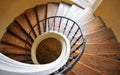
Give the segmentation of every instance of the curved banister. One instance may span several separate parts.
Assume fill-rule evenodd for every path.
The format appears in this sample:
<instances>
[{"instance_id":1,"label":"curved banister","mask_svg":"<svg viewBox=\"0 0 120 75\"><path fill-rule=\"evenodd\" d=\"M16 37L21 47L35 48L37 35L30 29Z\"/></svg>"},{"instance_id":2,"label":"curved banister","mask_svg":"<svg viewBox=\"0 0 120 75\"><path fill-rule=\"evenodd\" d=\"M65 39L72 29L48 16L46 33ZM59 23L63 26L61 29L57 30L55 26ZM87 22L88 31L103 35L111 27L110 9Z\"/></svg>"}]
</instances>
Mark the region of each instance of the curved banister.
<instances>
[{"instance_id":1,"label":"curved banister","mask_svg":"<svg viewBox=\"0 0 120 75\"><path fill-rule=\"evenodd\" d=\"M66 56L62 56L62 58L57 59L57 61L52 62L52 63L40 65L28 64L22 63L11 59L7 57L1 53L0 54L0 67L1 65L0 70L2 74L3 72L3 75L11 75L9 74L16 75L37 75L41 74L39 75L54 74L65 74L67 72L75 65L82 55L84 51L85 45L85 40L83 36L82 32L78 24L71 19L67 18L68 17L58 16L53 16L42 20L35 25L31 30L29 33L29 34L26 40L26 46L25 44L26 49L31 50L31 48L28 48L27 45L29 41L28 40L30 34L34 29L37 26L41 25L42 22L44 31L41 31L43 35L44 32L54 31L59 33L67 37L67 39L69 39L71 47L71 51L70 51L71 53L69 54L71 54L68 61L65 61L63 59L67 57ZM77 46L74 50L73 48L76 44L77 42ZM48 21L51 19L53 19L51 23ZM76 52L77 50L77 53L75 57L74 54ZM61 62L65 63L64 65L59 63L61 63ZM55 66L58 65L57 67ZM39 34L38 36L40 36ZM64 61L60 61L62 60ZM52 64L52 68L51 66Z\"/></svg>"}]
</instances>

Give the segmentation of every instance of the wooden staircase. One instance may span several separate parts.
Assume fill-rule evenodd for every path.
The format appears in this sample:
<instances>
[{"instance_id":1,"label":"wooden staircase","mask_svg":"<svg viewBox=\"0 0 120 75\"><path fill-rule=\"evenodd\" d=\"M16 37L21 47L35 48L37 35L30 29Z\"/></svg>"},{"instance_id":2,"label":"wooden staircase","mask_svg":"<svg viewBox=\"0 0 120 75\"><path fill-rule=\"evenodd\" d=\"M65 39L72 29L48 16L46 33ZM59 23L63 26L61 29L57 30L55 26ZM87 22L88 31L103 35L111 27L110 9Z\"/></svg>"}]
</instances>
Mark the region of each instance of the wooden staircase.
<instances>
[{"instance_id":1,"label":"wooden staircase","mask_svg":"<svg viewBox=\"0 0 120 75\"><path fill-rule=\"evenodd\" d=\"M86 46L84 54L82 56L78 62L66 75L120 75L120 44L117 40L111 28L106 27L104 21L98 16L94 16L90 10L81 8L81 7L75 5L71 5L66 3L46 3L48 4L38 5L35 7L28 9L23 13L16 17L14 21L7 27L6 31L3 36L0 43L0 52L9 57L13 59L24 63L33 64L33 62L31 58L31 52L28 48L31 48L33 42L36 38L36 37L44 32L45 32L44 27L41 23L39 28L39 26L35 28L34 29L29 35L30 30L40 21L48 17L55 16L64 16L69 18L73 20L78 23L81 28L81 29L86 40ZM78 41L75 46L77 47L77 45L82 41ZM25 46L26 42L27 43L27 48ZM28 36L28 43L26 40ZM76 40L79 37L75 37ZM52 23L53 19L52 21L51 19L51 25ZM61 22L64 23L64 22L65 21Z\"/></svg>"}]
</instances>

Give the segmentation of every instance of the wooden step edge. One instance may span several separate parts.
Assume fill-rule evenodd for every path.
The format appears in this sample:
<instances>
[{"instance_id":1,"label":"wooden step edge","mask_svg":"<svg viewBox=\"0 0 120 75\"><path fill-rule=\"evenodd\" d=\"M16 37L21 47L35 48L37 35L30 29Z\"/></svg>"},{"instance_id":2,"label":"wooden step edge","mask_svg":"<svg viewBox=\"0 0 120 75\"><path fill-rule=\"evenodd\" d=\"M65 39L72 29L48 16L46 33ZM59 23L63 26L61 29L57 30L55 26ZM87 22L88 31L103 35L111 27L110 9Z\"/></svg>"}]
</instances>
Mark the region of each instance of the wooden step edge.
<instances>
[{"instance_id":1,"label":"wooden step edge","mask_svg":"<svg viewBox=\"0 0 120 75\"><path fill-rule=\"evenodd\" d=\"M84 35L85 41L86 39L86 44L108 44L110 43L115 44L119 42L117 41L116 38L113 33L108 27L107 29L94 33L86 35ZM79 36L76 36L73 41L75 41L78 37ZM79 44L82 40L80 40L75 44Z\"/></svg>"},{"instance_id":2,"label":"wooden step edge","mask_svg":"<svg viewBox=\"0 0 120 75\"><path fill-rule=\"evenodd\" d=\"M90 32L87 31L83 32L85 31L81 29L83 34L83 35L87 35L99 32L100 31L107 29L106 27L101 27L100 29L93 31L88 31Z\"/></svg>"},{"instance_id":3,"label":"wooden step edge","mask_svg":"<svg viewBox=\"0 0 120 75\"><path fill-rule=\"evenodd\" d=\"M114 44L110 43L108 44L86 44L85 48L86 47L90 47L91 49L91 47L97 49L98 48L102 49L104 48L107 49L105 48L110 49L118 48L116 49L120 48L120 43L116 43ZM77 44L76 43L76 45L77 45Z\"/></svg>"},{"instance_id":4,"label":"wooden step edge","mask_svg":"<svg viewBox=\"0 0 120 75\"><path fill-rule=\"evenodd\" d=\"M25 39L14 33L9 30L7 30L8 32L14 35L18 38L24 41L24 42L27 42L27 44L32 45L32 41L30 41L30 37L29 39L28 37L29 40L27 41L26 41L27 39Z\"/></svg>"},{"instance_id":5,"label":"wooden step edge","mask_svg":"<svg viewBox=\"0 0 120 75\"><path fill-rule=\"evenodd\" d=\"M111 28L108 28L103 30L90 34L86 35L83 36L86 38L93 35L93 36L98 34L102 35L101 34L105 32L109 34L107 36L111 39L113 40L111 41L115 41L112 43L118 43L117 39ZM88 44L92 44L94 43L90 43Z\"/></svg>"},{"instance_id":6,"label":"wooden step edge","mask_svg":"<svg viewBox=\"0 0 120 75\"><path fill-rule=\"evenodd\" d=\"M103 55L110 55L108 56L113 55L120 55L120 53L105 53L99 54L101 53L96 54L92 53L86 53L86 52L83 54L87 55L85 54L96 56L103 56L101 55L105 56Z\"/></svg>"},{"instance_id":7,"label":"wooden step edge","mask_svg":"<svg viewBox=\"0 0 120 75\"><path fill-rule=\"evenodd\" d=\"M87 68L97 72L101 74L102 75L106 75L106 74L102 72L91 67L85 64L80 61L78 61L78 63L86 67Z\"/></svg>"},{"instance_id":8,"label":"wooden step edge","mask_svg":"<svg viewBox=\"0 0 120 75\"><path fill-rule=\"evenodd\" d=\"M82 26L81 27L82 31L85 32L83 31L87 32L88 35L88 31L90 33L92 32L90 31L95 32L104 28L108 28L105 26L105 24L101 19L99 16L97 17L91 21L86 24ZM90 28L90 29L89 30L89 28Z\"/></svg>"},{"instance_id":9,"label":"wooden step edge","mask_svg":"<svg viewBox=\"0 0 120 75\"><path fill-rule=\"evenodd\" d=\"M15 60L20 62L25 61L32 58L30 57L32 56L26 55L5 55L8 57Z\"/></svg>"},{"instance_id":10,"label":"wooden step edge","mask_svg":"<svg viewBox=\"0 0 120 75\"><path fill-rule=\"evenodd\" d=\"M93 56L98 56L107 58L115 60L120 61L120 54L109 54L111 55L105 54L107 55L103 54L99 54L101 55L95 55Z\"/></svg>"},{"instance_id":11,"label":"wooden step edge","mask_svg":"<svg viewBox=\"0 0 120 75\"><path fill-rule=\"evenodd\" d=\"M112 54L112 55L116 54L120 54L120 49L113 49L115 48L111 49L106 49L108 48L104 49L106 48L102 49L104 48L99 49L93 48L88 48L86 49L85 47L85 53L91 53L89 54L99 55L103 54L104 56L104 54L108 55ZM101 51L102 51L102 52L101 53Z\"/></svg>"},{"instance_id":12,"label":"wooden step edge","mask_svg":"<svg viewBox=\"0 0 120 75\"><path fill-rule=\"evenodd\" d=\"M29 56L30 57L32 55L28 54L5 54L3 55L10 56Z\"/></svg>"},{"instance_id":13,"label":"wooden step edge","mask_svg":"<svg viewBox=\"0 0 120 75\"><path fill-rule=\"evenodd\" d=\"M31 28L29 23L25 15L25 13L23 13L21 14L14 19L14 22L15 20L17 24L22 27L22 30L23 28L25 32L30 36L32 36L30 37L34 40L36 38L34 33Z\"/></svg>"},{"instance_id":14,"label":"wooden step edge","mask_svg":"<svg viewBox=\"0 0 120 75\"><path fill-rule=\"evenodd\" d=\"M111 49L116 50L120 50L120 44L116 43L117 44L113 44L109 43L111 44L86 44L85 49L88 50L93 50L91 49L98 50L102 50L100 49L104 50L106 49L109 50L113 50ZM79 44L76 44L76 46L79 46Z\"/></svg>"},{"instance_id":15,"label":"wooden step edge","mask_svg":"<svg viewBox=\"0 0 120 75\"><path fill-rule=\"evenodd\" d=\"M83 58L81 58L81 62L82 62L90 66L95 68L95 69L100 70L102 72L107 74L109 74L109 75L112 74L113 75L114 74L114 72L117 72L116 74L118 74L119 70L120 69L119 66L120 66L120 61L117 60L111 59L110 58L100 57L100 56L85 55L84 53ZM87 62L87 59L88 59L89 62ZM93 59L93 62L92 62L92 59ZM94 65L94 63L96 64ZM119 67L117 68L117 66ZM108 69L107 67L109 67ZM110 67L112 68L110 69ZM109 71L111 71L110 73ZM86 57L87 56L87 58ZM85 58L84 58L85 57ZM91 60L90 59L91 59ZM91 62L90 62L91 61ZM90 63L89 62L90 62ZM98 63L97 62L98 62ZM100 65L101 64L101 65ZM113 71L112 71L113 70Z\"/></svg>"},{"instance_id":16,"label":"wooden step edge","mask_svg":"<svg viewBox=\"0 0 120 75\"><path fill-rule=\"evenodd\" d=\"M39 22L43 19L39 19L38 11L38 7L41 6L45 6L46 10L45 11L45 19L47 16L47 5L46 4L44 5L37 5L35 8L35 13L37 21L37 22ZM40 28L40 24L39 23L38 24L39 36L42 32Z\"/></svg>"},{"instance_id":17,"label":"wooden step edge","mask_svg":"<svg viewBox=\"0 0 120 75\"><path fill-rule=\"evenodd\" d=\"M116 63L120 63L120 53L115 54L117 53L109 54L108 53L105 57L105 54L94 54L90 53L92 54L84 52L83 55L84 57L85 55L92 56L101 58L105 58L104 59L112 61ZM74 54L75 55L79 53L77 50ZM116 55L118 56L113 57L110 55L114 55L112 56ZM111 56L112 57L107 57L107 56ZM116 57L116 58L115 59L115 57Z\"/></svg>"},{"instance_id":18,"label":"wooden step edge","mask_svg":"<svg viewBox=\"0 0 120 75\"><path fill-rule=\"evenodd\" d=\"M56 16L58 10L59 4L58 3L49 3L47 4L47 18L52 17L52 16ZM54 22L55 17L54 19L52 19L49 21L49 20L45 20L45 27L46 29L45 29L45 32L48 32L49 31L49 27L48 24L51 26L51 29L53 29L54 30L54 28L52 26ZM48 23L49 22L49 23Z\"/></svg>"},{"instance_id":19,"label":"wooden step edge","mask_svg":"<svg viewBox=\"0 0 120 75\"><path fill-rule=\"evenodd\" d=\"M25 41L26 41L27 35L24 31L25 30L21 30L23 29L19 26L16 26L20 28L18 29L22 32L19 32L24 34L21 34L25 36L23 36L19 35L18 30L16 33L14 30L13 28L12 30L14 22L13 22L6 28L7 30L7 32L9 32L21 39ZM31 38L27 38L29 39L28 43L31 44L32 44L32 39ZM17 30L17 29L16 28L16 30Z\"/></svg>"},{"instance_id":20,"label":"wooden step edge","mask_svg":"<svg viewBox=\"0 0 120 75\"><path fill-rule=\"evenodd\" d=\"M33 64L35 63L31 60L33 59L30 59L22 61L21 62L29 64Z\"/></svg>"},{"instance_id":21,"label":"wooden step edge","mask_svg":"<svg viewBox=\"0 0 120 75\"><path fill-rule=\"evenodd\" d=\"M76 75L75 71L72 69L70 70Z\"/></svg>"},{"instance_id":22,"label":"wooden step edge","mask_svg":"<svg viewBox=\"0 0 120 75\"><path fill-rule=\"evenodd\" d=\"M71 70L69 71L64 75L76 75L74 71L73 70Z\"/></svg>"},{"instance_id":23,"label":"wooden step edge","mask_svg":"<svg viewBox=\"0 0 120 75\"><path fill-rule=\"evenodd\" d=\"M0 52L4 54L25 54L30 55L30 53L31 55L30 50L28 50L18 47L11 45L6 44L4 43L0 43Z\"/></svg>"},{"instance_id":24,"label":"wooden step edge","mask_svg":"<svg viewBox=\"0 0 120 75\"><path fill-rule=\"evenodd\" d=\"M33 29L33 32L36 39L37 35L34 29L33 28L31 23L26 13L27 10L25 10L24 13L27 20L31 29ZM29 9L28 8L28 10L29 10Z\"/></svg>"},{"instance_id":25,"label":"wooden step edge","mask_svg":"<svg viewBox=\"0 0 120 75\"><path fill-rule=\"evenodd\" d=\"M39 22L38 14L37 11L37 7L39 6L35 6L35 10L34 8L36 17L37 22ZM40 25L41 24L37 23L38 24L38 28L39 36L41 34Z\"/></svg>"},{"instance_id":26,"label":"wooden step edge","mask_svg":"<svg viewBox=\"0 0 120 75\"><path fill-rule=\"evenodd\" d=\"M71 6L71 5L63 2L62 1L59 5L56 15L57 16L65 16L68 12ZM61 13L62 11L62 15ZM64 11L64 15L63 13ZM63 8L63 9L62 10L62 8Z\"/></svg>"},{"instance_id":27,"label":"wooden step edge","mask_svg":"<svg viewBox=\"0 0 120 75\"><path fill-rule=\"evenodd\" d=\"M30 51L32 49L23 47L13 44L2 41L0 41L0 43L1 43L14 46L20 48L25 49Z\"/></svg>"},{"instance_id":28,"label":"wooden step edge","mask_svg":"<svg viewBox=\"0 0 120 75\"><path fill-rule=\"evenodd\" d=\"M112 53L114 54L95 54L83 53L86 55L95 56L96 58L96 56L104 58L108 60L114 61L120 63L120 53L116 54ZM116 55L115 56L115 57L112 56Z\"/></svg>"},{"instance_id":29,"label":"wooden step edge","mask_svg":"<svg viewBox=\"0 0 120 75\"><path fill-rule=\"evenodd\" d=\"M9 32L6 31L1 40L1 42L4 42L4 43L9 43L9 44L16 45L16 46L20 46L20 47L26 47L26 46L30 48L33 45L29 44L29 43L23 40L20 39L21 39L14 35L15 35ZM14 40L17 40L15 42L17 43L14 43ZM8 38L8 37L10 37ZM12 38L12 39L11 38ZM16 42L17 41L17 42ZM23 45L24 44L24 45Z\"/></svg>"},{"instance_id":30,"label":"wooden step edge","mask_svg":"<svg viewBox=\"0 0 120 75\"><path fill-rule=\"evenodd\" d=\"M98 33L108 32L108 30L110 34L112 32L111 28L106 28L101 30L91 33L83 35L86 36L86 37L90 35L92 35Z\"/></svg>"},{"instance_id":31,"label":"wooden step edge","mask_svg":"<svg viewBox=\"0 0 120 75\"><path fill-rule=\"evenodd\" d=\"M47 18L52 16L55 16L57 13L59 5L59 3L49 2L47 4ZM48 13L51 11L48 12L49 8L48 10L50 4L53 5L57 6L55 7L57 8L53 10L57 10L53 13L52 11L52 15ZM54 14L55 15L53 15L53 14Z\"/></svg>"},{"instance_id":32,"label":"wooden step edge","mask_svg":"<svg viewBox=\"0 0 120 75\"><path fill-rule=\"evenodd\" d=\"M31 39L21 26L16 23L16 21L14 21L7 27L7 31L9 31L15 34L21 38L25 40L26 40L27 36L31 41L32 43L32 37ZM15 28L18 28L19 27L20 34L21 32L24 36L24 37L19 35L19 34L15 32L12 28L14 28L14 26L15 24L16 27ZM18 31L18 30L17 29L17 31Z\"/></svg>"},{"instance_id":33,"label":"wooden step edge","mask_svg":"<svg viewBox=\"0 0 120 75\"><path fill-rule=\"evenodd\" d=\"M91 21L97 17L93 14L93 13L90 8L86 8L81 14L80 17L81 18L77 21L78 25L83 26Z\"/></svg>"},{"instance_id":34,"label":"wooden step edge","mask_svg":"<svg viewBox=\"0 0 120 75\"><path fill-rule=\"evenodd\" d=\"M15 21L17 25L18 24L20 28L21 26L22 31L26 32L25 33L26 35L27 33L27 35L31 40L32 38L32 43L34 40L32 37L32 36L29 35L19 23L15 20L14 23Z\"/></svg>"},{"instance_id":35,"label":"wooden step edge","mask_svg":"<svg viewBox=\"0 0 120 75\"><path fill-rule=\"evenodd\" d=\"M87 46L85 47L84 55L85 53L88 53L88 54L93 54L93 55L120 55L120 46L119 45L118 46L116 46L115 45L110 47L110 45L109 44L106 44L107 45L107 47L105 46L102 47L103 44L97 44L97 46L95 47L96 44L93 44L94 46L93 47L90 47L90 46L87 47ZM79 44L74 46L74 48L77 48L79 46ZM98 45L100 45L98 46ZM86 45L87 45L87 44Z\"/></svg>"},{"instance_id":36,"label":"wooden step edge","mask_svg":"<svg viewBox=\"0 0 120 75\"><path fill-rule=\"evenodd\" d=\"M109 60L115 63L120 63L120 61L118 60L113 59L100 56L96 56L96 57L103 58L107 60ZM86 53L82 55L94 56L95 55L93 55Z\"/></svg>"},{"instance_id":37,"label":"wooden step edge","mask_svg":"<svg viewBox=\"0 0 120 75\"><path fill-rule=\"evenodd\" d=\"M75 5L72 5L69 10L65 16L65 17L69 18L73 20L77 23L81 17L81 12L82 14L84 10L81 8ZM76 11L76 14L73 13ZM79 24L78 23L78 25L79 25Z\"/></svg>"},{"instance_id":38,"label":"wooden step edge","mask_svg":"<svg viewBox=\"0 0 120 75\"><path fill-rule=\"evenodd\" d=\"M28 42L24 39L19 36L8 30L6 31L10 33L19 39L25 42L27 42L25 43L31 46L32 46L32 43Z\"/></svg>"},{"instance_id":39,"label":"wooden step edge","mask_svg":"<svg viewBox=\"0 0 120 75\"><path fill-rule=\"evenodd\" d=\"M32 30L32 28L33 28L31 23L25 12L24 11L25 17L26 19L29 24L29 26L31 29ZM35 37L36 39L37 35L37 33L36 35L34 28L32 32L33 32L33 34Z\"/></svg>"},{"instance_id":40,"label":"wooden step edge","mask_svg":"<svg viewBox=\"0 0 120 75\"><path fill-rule=\"evenodd\" d=\"M35 14L36 14L37 22L39 22L44 19L47 18L47 4L38 5L35 7ZM44 7L44 10L42 9L42 13L44 13L44 16L42 16L42 18L39 18L39 14L38 14L39 10L38 9L40 7L42 8ZM39 35L42 34L45 31L41 29L41 27L40 27L40 23L38 27L38 30L39 30ZM43 17L45 17L43 18Z\"/></svg>"},{"instance_id":41,"label":"wooden step edge","mask_svg":"<svg viewBox=\"0 0 120 75\"><path fill-rule=\"evenodd\" d=\"M103 49L118 49L119 51L120 47L120 43L116 43L114 44L111 43L107 44L86 44L85 48L86 47L88 49L98 49L96 50ZM80 44L76 45L78 44L75 45L78 46Z\"/></svg>"},{"instance_id":42,"label":"wooden step edge","mask_svg":"<svg viewBox=\"0 0 120 75\"><path fill-rule=\"evenodd\" d=\"M86 54L96 56L100 56L104 55L102 56L106 55L110 55L108 56L113 55L120 55L120 53L116 52L114 52L108 53L110 52L106 53L100 53L99 52L97 53L98 52L94 53L87 52L85 50L84 54Z\"/></svg>"},{"instance_id":43,"label":"wooden step edge","mask_svg":"<svg viewBox=\"0 0 120 75\"><path fill-rule=\"evenodd\" d=\"M111 62L115 64L118 63L120 63L120 59L120 54L118 54L119 56L116 56L116 58L114 57L109 57L97 55L87 53L83 53L83 56L82 54L83 58L81 57L79 61L81 61L81 59L84 60L84 56L88 55L87 56L97 57L99 60L100 58L105 60L106 58L106 60ZM73 54L76 55L78 52L77 51ZM92 62L92 61L91 60L91 62Z\"/></svg>"},{"instance_id":44,"label":"wooden step edge","mask_svg":"<svg viewBox=\"0 0 120 75\"><path fill-rule=\"evenodd\" d=\"M84 28L89 28L89 26L92 26L90 25L97 27L97 26L102 27L106 27L105 24L101 21L99 17L96 17L90 21L82 26L79 27ZM100 25L99 23L100 21ZM96 23L96 21L97 21L97 22Z\"/></svg>"},{"instance_id":45,"label":"wooden step edge","mask_svg":"<svg viewBox=\"0 0 120 75\"><path fill-rule=\"evenodd\" d=\"M106 25L100 16L96 16L96 17L84 25L80 27L85 27L86 25L90 25L92 23L96 22L97 19L100 23L101 23L103 24L99 26L101 26L106 27Z\"/></svg>"}]
</instances>

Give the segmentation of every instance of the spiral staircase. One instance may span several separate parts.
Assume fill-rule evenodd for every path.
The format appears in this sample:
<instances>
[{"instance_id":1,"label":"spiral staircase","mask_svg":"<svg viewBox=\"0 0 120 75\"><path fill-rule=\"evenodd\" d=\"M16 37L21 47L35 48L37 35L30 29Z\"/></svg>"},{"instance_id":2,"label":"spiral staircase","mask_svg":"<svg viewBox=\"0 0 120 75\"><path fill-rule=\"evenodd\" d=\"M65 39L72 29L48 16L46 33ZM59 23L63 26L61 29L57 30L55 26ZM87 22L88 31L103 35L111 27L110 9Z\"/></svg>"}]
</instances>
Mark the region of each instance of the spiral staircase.
<instances>
[{"instance_id":1,"label":"spiral staircase","mask_svg":"<svg viewBox=\"0 0 120 75\"><path fill-rule=\"evenodd\" d=\"M23 13L16 17L12 23L7 27L6 31L2 37L1 39L0 46L0 52L5 55L3 55L3 58L11 60L11 61L19 63L20 62L30 64L34 64L31 57L31 48L34 41L38 36L50 31L56 31L63 34L70 40L71 50L71 54L67 63L63 67L52 73L50 74L60 74L58 73L69 75L120 75L120 45L115 36L111 28L106 27L104 21L98 16L94 16L91 8L83 8L73 4L73 5L61 2L62 3L49 3L41 5L38 5L32 8L28 9ZM28 74L20 74L22 75L26 75ZM33 75L31 74L33 73L29 74L28 75ZM15 75L17 74L13 74L11 75ZM85 45L85 50L84 48ZM7 62L10 63L12 62ZM42 74L37 74L40 75Z\"/></svg>"}]
</instances>

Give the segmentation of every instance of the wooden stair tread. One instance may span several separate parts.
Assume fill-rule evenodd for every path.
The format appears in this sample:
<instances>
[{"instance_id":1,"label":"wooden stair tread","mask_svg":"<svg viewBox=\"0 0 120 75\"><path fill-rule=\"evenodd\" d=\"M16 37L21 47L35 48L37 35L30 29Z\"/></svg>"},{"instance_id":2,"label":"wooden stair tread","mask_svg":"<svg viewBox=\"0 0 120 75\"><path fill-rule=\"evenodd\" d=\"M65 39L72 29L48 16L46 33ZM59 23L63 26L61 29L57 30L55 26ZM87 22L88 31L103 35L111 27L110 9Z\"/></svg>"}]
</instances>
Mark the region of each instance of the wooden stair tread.
<instances>
[{"instance_id":1,"label":"wooden stair tread","mask_svg":"<svg viewBox=\"0 0 120 75\"><path fill-rule=\"evenodd\" d=\"M77 22L80 26L80 27L93 20L94 18L95 20L95 15L94 17L92 10L91 12L91 8L85 8L84 10L80 15L79 17L78 15L79 19Z\"/></svg>"},{"instance_id":2,"label":"wooden stair tread","mask_svg":"<svg viewBox=\"0 0 120 75\"><path fill-rule=\"evenodd\" d=\"M114 54L120 54L120 44L118 43L116 44L86 44L85 48L85 52L83 53L86 53L96 55L109 54L107 55ZM75 48L79 46L79 45L76 44L74 47Z\"/></svg>"},{"instance_id":3,"label":"wooden stair tread","mask_svg":"<svg viewBox=\"0 0 120 75\"><path fill-rule=\"evenodd\" d=\"M78 17L84 10L81 8L75 5L72 5L68 12L65 16L66 17L67 17L75 21L78 21L79 19L79 17Z\"/></svg>"},{"instance_id":4,"label":"wooden stair tread","mask_svg":"<svg viewBox=\"0 0 120 75\"><path fill-rule=\"evenodd\" d=\"M32 60L30 59L22 61L24 63L30 64L34 64Z\"/></svg>"},{"instance_id":5,"label":"wooden stair tread","mask_svg":"<svg viewBox=\"0 0 120 75\"><path fill-rule=\"evenodd\" d=\"M33 41L31 37L29 36L27 36L27 34L16 22L12 22L7 28L7 30L17 36L25 41L26 41L27 37L29 42L31 45Z\"/></svg>"},{"instance_id":6,"label":"wooden stair tread","mask_svg":"<svg viewBox=\"0 0 120 75\"><path fill-rule=\"evenodd\" d=\"M85 51L87 53L91 53L96 54L97 52L97 54L101 53L99 54L109 53L113 53L120 54L120 44L119 43L117 44L86 44Z\"/></svg>"},{"instance_id":7,"label":"wooden stair tread","mask_svg":"<svg viewBox=\"0 0 120 75\"><path fill-rule=\"evenodd\" d=\"M18 55L22 54L26 55L30 55L30 51L29 51L25 49L14 46L5 44L4 43L0 43L0 52L4 54L12 54L10 55L14 54L12 55L16 54L20 54Z\"/></svg>"},{"instance_id":8,"label":"wooden stair tread","mask_svg":"<svg viewBox=\"0 0 120 75\"><path fill-rule=\"evenodd\" d=\"M46 18L47 9L47 5L38 5L40 6L36 6L35 11L36 9L36 13L38 18L37 18L39 22L40 20L41 22L41 20Z\"/></svg>"},{"instance_id":9,"label":"wooden stair tread","mask_svg":"<svg viewBox=\"0 0 120 75\"><path fill-rule=\"evenodd\" d=\"M71 19L75 21L78 21L79 19L79 17L78 17L84 10L81 8L75 5L72 5L68 12L65 16L66 17ZM73 24L74 23L65 19L63 21L62 19L61 26L61 32L63 32L64 30L64 28L67 22L68 22L67 26L68 28L64 31L67 32L69 32L70 28ZM72 33L74 33L74 30L78 29L74 27L72 30ZM75 14L73 13L76 12ZM67 33L65 33L65 34L66 34Z\"/></svg>"},{"instance_id":10,"label":"wooden stair tread","mask_svg":"<svg viewBox=\"0 0 120 75\"><path fill-rule=\"evenodd\" d=\"M96 18L86 24L82 26L81 27L83 34L87 34L95 32L100 30L104 28L106 28L105 24L101 18L100 17L96 17Z\"/></svg>"},{"instance_id":11,"label":"wooden stair tread","mask_svg":"<svg viewBox=\"0 0 120 75\"><path fill-rule=\"evenodd\" d=\"M77 75L71 70L69 71L68 72L66 75Z\"/></svg>"},{"instance_id":12,"label":"wooden stair tread","mask_svg":"<svg viewBox=\"0 0 120 75\"><path fill-rule=\"evenodd\" d=\"M103 49L107 49L105 48L110 49L120 49L120 43L113 44L109 43L111 44L86 44L86 47L89 47L91 50L92 48L96 49L94 48L99 49L97 48Z\"/></svg>"},{"instance_id":13,"label":"wooden stair tread","mask_svg":"<svg viewBox=\"0 0 120 75\"><path fill-rule=\"evenodd\" d=\"M81 62L93 68L102 72L106 74L111 75L115 74L116 75L120 74L120 61L118 61L111 59L106 58L98 56L89 55L87 54L83 54L83 55L80 60L79 62Z\"/></svg>"},{"instance_id":14,"label":"wooden stair tread","mask_svg":"<svg viewBox=\"0 0 120 75\"><path fill-rule=\"evenodd\" d=\"M47 5L38 5L40 6L36 6L35 11L36 9L37 20L38 22L46 18L47 16ZM39 30L39 34L43 33L44 31L44 25L43 24L39 24L39 28L38 26Z\"/></svg>"},{"instance_id":15,"label":"wooden stair tread","mask_svg":"<svg viewBox=\"0 0 120 75\"><path fill-rule=\"evenodd\" d=\"M78 62L72 69L75 73L77 75L81 74L82 75L105 75L99 71L96 70L91 67L88 66L81 62Z\"/></svg>"},{"instance_id":16,"label":"wooden stair tread","mask_svg":"<svg viewBox=\"0 0 120 75\"><path fill-rule=\"evenodd\" d=\"M49 17L56 16L59 6L59 4L57 3L48 3L47 8L47 19ZM49 30L48 26L49 24L52 30L53 28L54 19L51 19L48 24L48 19L46 22L46 30L44 31L48 31Z\"/></svg>"},{"instance_id":17,"label":"wooden stair tread","mask_svg":"<svg viewBox=\"0 0 120 75\"><path fill-rule=\"evenodd\" d=\"M119 43L117 44L87 44L85 48L85 52L83 53L97 56L100 56L113 59L118 60L120 61L120 44Z\"/></svg>"},{"instance_id":18,"label":"wooden stair tread","mask_svg":"<svg viewBox=\"0 0 120 75\"><path fill-rule=\"evenodd\" d=\"M2 38L1 41L2 42L8 43L14 45L25 48L25 43L27 42L25 42L14 35L9 32L5 32L5 33ZM29 44L29 46L30 46L30 45Z\"/></svg>"},{"instance_id":19,"label":"wooden stair tread","mask_svg":"<svg viewBox=\"0 0 120 75\"><path fill-rule=\"evenodd\" d=\"M100 56L112 59L119 60L120 62L120 44L119 43L117 44L86 44L86 45L85 49L84 54L94 55L95 56ZM76 44L72 49L72 50L76 49L79 45L80 44ZM81 50L79 49L77 50L76 51L74 54L74 56L80 52L77 51Z\"/></svg>"},{"instance_id":20,"label":"wooden stair tread","mask_svg":"<svg viewBox=\"0 0 120 75\"><path fill-rule=\"evenodd\" d=\"M29 33L31 30L32 29L29 22L28 21L28 20L25 15L24 13L19 16L15 18L15 21L26 31L29 35ZM35 35L33 31L32 30L31 34L30 34L33 39L35 39Z\"/></svg>"},{"instance_id":21,"label":"wooden stair tread","mask_svg":"<svg viewBox=\"0 0 120 75\"><path fill-rule=\"evenodd\" d=\"M47 8L47 17L55 16L57 12L59 5L58 3L48 3Z\"/></svg>"},{"instance_id":22,"label":"wooden stair tread","mask_svg":"<svg viewBox=\"0 0 120 75\"><path fill-rule=\"evenodd\" d=\"M86 44L114 44L118 43L118 42L113 32L110 28L106 28L108 29L104 29L100 31L96 32L90 34L84 35L85 41L86 39ZM78 34L73 40L72 42L73 42L77 41L75 40L79 38ZM78 39L80 40L76 42L76 44L80 44L82 41L82 39Z\"/></svg>"},{"instance_id":23,"label":"wooden stair tread","mask_svg":"<svg viewBox=\"0 0 120 75\"><path fill-rule=\"evenodd\" d=\"M86 42L89 43L95 43L93 44L97 43L101 44L100 43L102 44L107 43L105 44L112 43L117 43L117 40L113 32L110 28L109 28L102 30L91 34L85 35Z\"/></svg>"},{"instance_id":24,"label":"wooden stair tread","mask_svg":"<svg viewBox=\"0 0 120 75\"><path fill-rule=\"evenodd\" d=\"M32 27L32 28L38 23L37 19L37 15L34 8L33 8L26 10L25 13L29 22ZM35 36L39 35L39 31L37 26L33 29L35 33Z\"/></svg>"},{"instance_id":25,"label":"wooden stair tread","mask_svg":"<svg viewBox=\"0 0 120 75\"><path fill-rule=\"evenodd\" d=\"M120 61L120 54L116 54L112 53L114 54L106 54L96 55L98 56L102 56L103 57L112 59ZM95 54L94 56L96 56Z\"/></svg>"},{"instance_id":26,"label":"wooden stair tread","mask_svg":"<svg viewBox=\"0 0 120 75\"><path fill-rule=\"evenodd\" d=\"M23 62L27 60L30 60L31 58L31 56L27 55L7 55L8 57L17 61Z\"/></svg>"},{"instance_id":27,"label":"wooden stair tread","mask_svg":"<svg viewBox=\"0 0 120 75\"><path fill-rule=\"evenodd\" d=\"M67 14L71 6L71 5L64 3L60 3L58 9L57 14L56 12L56 16L63 16Z\"/></svg>"}]
</instances>

